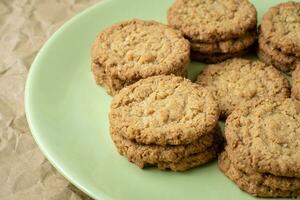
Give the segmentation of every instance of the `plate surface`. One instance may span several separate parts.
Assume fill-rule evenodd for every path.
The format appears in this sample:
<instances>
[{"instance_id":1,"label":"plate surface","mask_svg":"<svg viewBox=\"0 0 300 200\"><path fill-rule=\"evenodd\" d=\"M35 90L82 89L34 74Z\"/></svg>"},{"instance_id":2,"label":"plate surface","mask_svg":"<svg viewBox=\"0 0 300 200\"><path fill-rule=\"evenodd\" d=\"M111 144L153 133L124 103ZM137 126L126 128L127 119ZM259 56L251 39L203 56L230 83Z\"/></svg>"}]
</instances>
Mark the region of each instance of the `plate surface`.
<instances>
[{"instance_id":1,"label":"plate surface","mask_svg":"<svg viewBox=\"0 0 300 200\"><path fill-rule=\"evenodd\" d=\"M90 51L91 45L97 33L104 28L116 22L134 18L149 20L151 19L166 22L166 12L173 0L153 0L149 1L133 0L103 0L98 4L92 7L70 20L52 36L40 51L31 67L26 85L25 98L25 105L29 126L36 141L45 155L60 172L75 185L96 199L120 199L125 200L142 199L146 200L161 199L204 199L208 200L215 199L221 199L225 200L240 199L246 200L254 198L241 191L217 169L216 161L204 166L184 173L166 172L155 169L141 170L119 155L111 141L109 134L108 115L111 99L101 87L96 86L90 70ZM261 19L262 14L272 5L282 2L278 0L267 1L253 0L258 12L258 18ZM191 63L189 76L192 80L203 67L200 63Z\"/></svg>"}]
</instances>

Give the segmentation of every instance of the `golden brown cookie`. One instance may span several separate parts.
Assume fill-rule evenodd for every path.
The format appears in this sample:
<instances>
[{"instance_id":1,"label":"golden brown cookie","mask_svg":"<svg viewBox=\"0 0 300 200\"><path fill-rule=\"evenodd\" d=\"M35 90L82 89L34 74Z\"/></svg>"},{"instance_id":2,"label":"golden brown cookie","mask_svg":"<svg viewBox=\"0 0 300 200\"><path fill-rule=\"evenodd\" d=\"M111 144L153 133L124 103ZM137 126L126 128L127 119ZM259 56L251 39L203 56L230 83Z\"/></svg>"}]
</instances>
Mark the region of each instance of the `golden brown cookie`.
<instances>
[{"instance_id":1,"label":"golden brown cookie","mask_svg":"<svg viewBox=\"0 0 300 200\"><path fill-rule=\"evenodd\" d=\"M196 51L203 54L222 53L232 54L243 50L248 48L252 45L253 45L256 40L256 29L255 29L238 38L234 38L227 40L210 43L204 42L190 41L191 43L191 49L192 51Z\"/></svg>"},{"instance_id":2,"label":"golden brown cookie","mask_svg":"<svg viewBox=\"0 0 300 200\"><path fill-rule=\"evenodd\" d=\"M206 151L206 149L212 145L214 141L214 136L217 137L215 131L217 130L214 130L210 133L201 137L195 141L189 144L183 145L169 145L163 146L155 144L146 145L144 144L140 144L134 141L126 139L117 133L111 133L111 137L118 150L124 155L128 158L139 161L139 163L144 163L143 166L150 164L154 164L158 162L178 162L184 158L189 156L195 154Z\"/></svg>"},{"instance_id":3,"label":"golden brown cookie","mask_svg":"<svg viewBox=\"0 0 300 200\"><path fill-rule=\"evenodd\" d=\"M184 171L203 165L211 161L217 157L217 149L214 147L210 147L205 151L200 153L194 154L188 157L182 159L181 161L177 162L159 162L156 164L159 169L164 170L171 169L169 170L176 171Z\"/></svg>"},{"instance_id":4,"label":"golden brown cookie","mask_svg":"<svg viewBox=\"0 0 300 200\"><path fill-rule=\"evenodd\" d=\"M218 101L222 117L226 117L238 106L250 100L260 100L269 97L279 99L287 98L290 94L288 80L278 71L274 67L265 64L259 61L255 61L239 58L233 58L217 64L207 66L199 75L196 82L202 86L210 89L214 96Z\"/></svg>"},{"instance_id":5,"label":"golden brown cookie","mask_svg":"<svg viewBox=\"0 0 300 200\"><path fill-rule=\"evenodd\" d=\"M187 66L189 62L190 50L189 42L185 39L179 31L175 30L168 26L154 21L130 20L112 26L99 33L93 45L92 52L92 70L97 83L105 88L109 94L113 95L124 87L133 83L141 79L156 75L165 74L165 75L174 74L180 76L185 76L187 72Z\"/></svg>"},{"instance_id":6,"label":"golden brown cookie","mask_svg":"<svg viewBox=\"0 0 300 200\"><path fill-rule=\"evenodd\" d=\"M126 157L129 161L134 163L141 168L149 166L155 166L163 170L170 169L174 171L184 171L206 163L216 157L217 152L219 151L219 147L221 147L223 139L219 127L207 135L200 138L196 141L190 144L184 145L172 145L162 146L154 144L148 145L143 144L139 144L133 141L128 140L121 136L116 134L111 135L114 142L120 154ZM211 136L213 137L206 137Z\"/></svg>"},{"instance_id":7,"label":"golden brown cookie","mask_svg":"<svg viewBox=\"0 0 300 200\"><path fill-rule=\"evenodd\" d=\"M250 176L244 173L233 165L232 164L229 159L224 159L224 155L223 157L221 153L221 156L219 156L218 165L220 170L230 179L238 185L240 189L245 191L250 194L254 196L263 197L300 197L300 190L298 189L292 190L274 189L258 183L255 181L253 181L253 177Z\"/></svg>"},{"instance_id":8,"label":"golden brown cookie","mask_svg":"<svg viewBox=\"0 0 300 200\"><path fill-rule=\"evenodd\" d=\"M160 75L141 80L121 90L113 99L109 116L110 122L110 130L112 134L116 133L128 139L133 140L139 143L165 145L169 144L173 145L188 144L209 133L216 125L218 121L219 113L218 105L209 90L193 83L189 80L181 77Z\"/></svg>"},{"instance_id":9,"label":"golden brown cookie","mask_svg":"<svg viewBox=\"0 0 300 200\"><path fill-rule=\"evenodd\" d=\"M259 101L253 101L236 108L226 120L225 135L227 143L227 150L230 160L235 163L236 167L241 170L249 169L260 173L269 173L278 176L296 177L300 178L300 103L297 101L289 98L284 100L274 99L267 99Z\"/></svg>"},{"instance_id":10,"label":"golden brown cookie","mask_svg":"<svg viewBox=\"0 0 300 200\"><path fill-rule=\"evenodd\" d=\"M290 1L291 2L282 3L270 8L267 12L263 17L261 24L261 32L267 41L269 41L273 46L286 54L292 54L296 56L300 57L300 13L300 2L296 2Z\"/></svg>"},{"instance_id":11,"label":"golden brown cookie","mask_svg":"<svg viewBox=\"0 0 300 200\"><path fill-rule=\"evenodd\" d=\"M221 0L176 0L174 4L169 8L167 17L168 19L168 23L183 33L185 37L191 40L201 42L214 42L239 37L255 27L257 19L255 7L247 0L229 0L225 1Z\"/></svg>"},{"instance_id":12,"label":"golden brown cookie","mask_svg":"<svg viewBox=\"0 0 300 200\"><path fill-rule=\"evenodd\" d=\"M291 177L277 176L267 173L260 173L253 171L249 170L247 171L248 168L244 168L246 169L240 170L251 182L257 184L255 185L260 185L271 188L271 189L290 190L300 190L300 178ZM223 151L219 156L219 162L222 163L227 163L227 165L230 165L230 168L234 168L234 170L238 170L236 169L235 168L235 164L229 159L226 151Z\"/></svg>"},{"instance_id":13,"label":"golden brown cookie","mask_svg":"<svg viewBox=\"0 0 300 200\"><path fill-rule=\"evenodd\" d=\"M257 53L260 60L261 60L267 64L272 65L278 69L284 72L289 72L294 70L296 66L300 63L300 56L299 58L295 56L285 54L273 46L268 40L264 38L262 34L261 35L260 33L258 42L259 44L258 53Z\"/></svg>"}]
</instances>

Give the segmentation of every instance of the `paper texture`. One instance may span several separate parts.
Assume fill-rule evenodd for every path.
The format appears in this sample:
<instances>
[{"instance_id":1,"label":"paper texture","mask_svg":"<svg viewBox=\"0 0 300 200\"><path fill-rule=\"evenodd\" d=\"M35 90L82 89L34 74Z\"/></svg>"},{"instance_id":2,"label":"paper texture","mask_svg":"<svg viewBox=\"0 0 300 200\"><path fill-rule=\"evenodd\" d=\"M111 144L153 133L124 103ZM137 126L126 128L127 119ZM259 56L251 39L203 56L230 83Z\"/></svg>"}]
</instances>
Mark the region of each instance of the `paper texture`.
<instances>
[{"instance_id":1,"label":"paper texture","mask_svg":"<svg viewBox=\"0 0 300 200\"><path fill-rule=\"evenodd\" d=\"M28 128L24 112L24 87L28 71L33 60L37 52L43 44L51 35L56 30L67 20L80 11L96 3L98 0L1 0L0 3L0 200L7 200L13 199L32 200L61 200L90 199L88 197L73 186L55 170L42 154L34 141Z\"/></svg>"}]
</instances>

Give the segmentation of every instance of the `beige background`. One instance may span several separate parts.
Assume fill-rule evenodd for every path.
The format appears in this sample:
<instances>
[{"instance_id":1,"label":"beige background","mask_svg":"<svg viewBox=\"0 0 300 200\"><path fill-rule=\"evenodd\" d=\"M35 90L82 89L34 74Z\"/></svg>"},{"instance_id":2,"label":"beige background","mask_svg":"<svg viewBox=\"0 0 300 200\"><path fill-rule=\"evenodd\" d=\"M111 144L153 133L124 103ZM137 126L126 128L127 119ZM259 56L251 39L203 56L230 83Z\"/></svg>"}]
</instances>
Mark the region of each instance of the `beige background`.
<instances>
[{"instance_id":1,"label":"beige background","mask_svg":"<svg viewBox=\"0 0 300 200\"><path fill-rule=\"evenodd\" d=\"M48 199L55 200L68 199L72 200L79 199L89 199L88 197L73 186L60 175L43 156L33 139L28 128L24 112L24 87L28 71L33 60L37 52L46 40L67 20L82 10L96 3L98 0L0 0L0 200L14 199L31 200L39 200Z\"/></svg>"}]
</instances>

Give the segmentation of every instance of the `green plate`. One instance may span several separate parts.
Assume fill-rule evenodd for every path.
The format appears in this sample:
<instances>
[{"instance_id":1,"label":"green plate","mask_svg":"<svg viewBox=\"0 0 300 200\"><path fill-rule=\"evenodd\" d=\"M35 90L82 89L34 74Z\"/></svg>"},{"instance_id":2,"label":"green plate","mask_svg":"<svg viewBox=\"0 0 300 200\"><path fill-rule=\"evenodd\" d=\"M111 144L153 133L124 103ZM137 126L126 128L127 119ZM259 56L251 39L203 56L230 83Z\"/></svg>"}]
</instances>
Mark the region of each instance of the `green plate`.
<instances>
[{"instance_id":1,"label":"green plate","mask_svg":"<svg viewBox=\"0 0 300 200\"><path fill-rule=\"evenodd\" d=\"M108 115L111 99L101 87L96 86L90 68L90 53L91 45L97 33L104 28L116 22L136 18L166 22L166 12L173 0L154 0L150 1L132 0L102 0L100 3L88 9L68 22L52 36L40 51L31 67L26 85L25 98L25 105L29 126L36 141L47 158L67 179L91 196L97 199L118 199L127 200L142 199L146 200L169 199L204 199L208 200L215 199L231 200L236 199L254 199L251 196L239 190L237 186L225 177L218 169L215 162L184 173L180 173L151 169L141 170L118 154L109 136ZM252 2L257 6L259 20L269 6L279 3L279 0L266 1L256 0ZM192 80L202 68L201 63L192 63L190 69L189 76Z\"/></svg>"}]
</instances>

